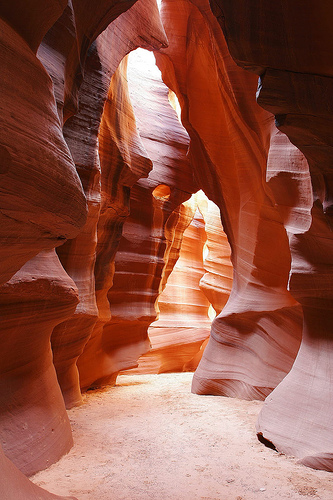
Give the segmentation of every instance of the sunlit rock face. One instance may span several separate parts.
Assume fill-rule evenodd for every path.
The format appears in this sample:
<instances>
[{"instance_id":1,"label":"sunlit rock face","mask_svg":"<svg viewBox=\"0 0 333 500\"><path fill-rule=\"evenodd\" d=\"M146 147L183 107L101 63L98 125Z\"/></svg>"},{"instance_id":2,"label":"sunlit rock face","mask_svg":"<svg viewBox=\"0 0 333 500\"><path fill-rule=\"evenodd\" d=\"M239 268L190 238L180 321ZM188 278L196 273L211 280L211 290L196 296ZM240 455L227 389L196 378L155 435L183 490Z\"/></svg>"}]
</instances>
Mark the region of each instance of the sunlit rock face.
<instances>
[{"instance_id":1,"label":"sunlit rock face","mask_svg":"<svg viewBox=\"0 0 333 500\"><path fill-rule=\"evenodd\" d=\"M129 52L140 46L156 50L167 43L155 1L139 0L132 8L122 14L101 33L91 45L85 58L84 79L77 94L81 110L69 118L71 112L70 101L65 97L69 84L79 86L80 80L73 83L67 71L69 54L75 39L73 29L74 16L69 7L44 39L38 55L48 69L53 78L60 117L66 120L63 130L65 139L69 147L84 189L88 206L87 222L77 237L69 241L58 250L58 255L67 272L75 281L79 289L80 301L74 316L56 328L52 335L52 347L58 379L68 408L81 401L80 383L76 362L92 333L99 315L99 306L96 301L95 290L95 264L98 238L97 270L103 258L103 278L112 282L112 266L127 208L127 201L121 193L151 169L151 163L135 135L135 118L126 94L119 90L125 70L124 63L119 69L110 86L110 81L122 60ZM107 224L118 224L117 232L100 230ZM114 130L117 122L121 122L120 131ZM76 107L72 99L72 112ZM132 155L132 163L127 162ZM99 239L96 235L99 227ZM117 205L117 216L114 209ZM64 63L64 53L67 59Z\"/></svg>"},{"instance_id":2,"label":"sunlit rock face","mask_svg":"<svg viewBox=\"0 0 333 500\"><path fill-rule=\"evenodd\" d=\"M109 99L104 112L100 133L100 146L101 164L113 165L105 184L106 202L103 210L103 200L98 232L97 260L95 269L96 281L96 295L100 313L98 321L91 337L78 361L82 387L112 382L119 371L136 366L138 358L149 349L147 328L156 317L155 302L159 292L159 287L164 264L163 258L165 247L164 226L172 211L191 195L194 189L190 164L186 157L188 138L168 100L169 90L162 82L153 57L142 51L134 54L129 58L127 74L124 62L118 82L110 86ZM116 118L124 98L128 99L127 82L134 112L124 114L122 121ZM133 135L121 136L127 123L134 124L139 148L134 149ZM110 162L110 152L113 148L115 157L122 153L126 168L121 172L118 162ZM135 183L136 178L149 176ZM116 257L115 262L109 258L111 254ZM119 184L125 186L121 190Z\"/></svg>"},{"instance_id":3,"label":"sunlit rock face","mask_svg":"<svg viewBox=\"0 0 333 500\"><path fill-rule=\"evenodd\" d=\"M75 238L87 221L87 204L89 209L88 222L79 238L58 253L70 275L77 281L81 302L76 315L76 327L80 327L82 311L85 318L84 330L97 311L93 296L94 284L91 271L94 258L96 215L99 210L99 168L96 146L97 132L110 78L125 53L141 44L157 49L166 43L161 25L157 28L162 35L162 42L153 30L159 17L155 2L145 1L132 17L133 44L125 38L120 45L119 34L125 28L118 27L119 54L104 56L111 51L97 42L97 49L90 46L111 22L135 2L101 0L93 5L88 2L44 2L34 1L27 6L18 0L0 6L1 38L0 45L2 69L0 80L1 92L1 255L0 275L1 289L2 347L0 356L2 441L7 455L26 473L31 473L52 463L70 448L72 441L70 429L52 360L50 337L54 326L72 316L79 299L77 287L62 267L55 253L44 251L62 245L65 240ZM0 489L2 498L49 499L58 497L32 485L0 451L1 468ZM77 110L80 97L87 113L63 134L62 125ZM72 363L79 349L76 345L73 352L54 357L61 369L58 373L60 384L64 359ZM63 387L71 403L77 396L76 379ZM95 75L97 83L95 103L83 98L93 85ZM87 91L79 95L82 79L87 75ZM90 132L84 139L79 128L88 124ZM62 346L58 336L53 334L55 351ZM67 379L73 375L66 365ZM43 45L35 56L43 37ZM140 29L133 20L139 20ZM80 339L82 348L86 339Z\"/></svg>"},{"instance_id":4,"label":"sunlit rock face","mask_svg":"<svg viewBox=\"0 0 333 500\"><path fill-rule=\"evenodd\" d=\"M203 351L203 343L209 337L211 320L223 307L230 293L232 278L232 266L230 260L230 250L221 223L218 207L200 191L183 204L169 217L165 229L167 244L164 256L165 262L157 305L158 319L149 327L148 332L151 345L150 351L139 359L138 368L130 371L130 373L156 373L182 371L194 371L200 361ZM218 245L213 244L216 240L220 241Z\"/></svg>"},{"instance_id":5,"label":"sunlit rock face","mask_svg":"<svg viewBox=\"0 0 333 500\"><path fill-rule=\"evenodd\" d=\"M304 316L302 343L296 360L289 374L267 399L258 421L258 432L274 443L277 449L296 456L306 465L333 471L333 454L331 378L333 356L332 333L333 306L332 251L333 247L332 224L332 64L333 45L330 28L333 17L333 7L329 2L317 3L310 1L305 6L300 2L289 2L287 16L284 2L257 2L249 12L249 6L245 1L229 2L222 0L211 0L212 7L225 33L231 54L240 65L254 70L261 75L258 99L260 105L276 115L276 124L304 154L308 162L311 178L312 192L302 190L298 205L303 205L303 215L294 220L290 244L292 260L289 288L294 297L301 303ZM295 168L295 162L291 162L289 170L282 166L280 180L285 177L285 184L295 190L295 178L308 173L304 162Z\"/></svg>"},{"instance_id":6,"label":"sunlit rock face","mask_svg":"<svg viewBox=\"0 0 333 500\"><path fill-rule=\"evenodd\" d=\"M225 305L228 300L232 286L233 267L230 259L231 255L230 248L227 237L222 227L220 211L217 205L210 200L200 191L195 195L199 210L203 217L205 225L206 240L204 249L203 262L205 273L200 281L200 288L203 292L209 301L215 314L220 314Z\"/></svg>"},{"instance_id":7,"label":"sunlit rock face","mask_svg":"<svg viewBox=\"0 0 333 500\"><path fill-rule=\"evenodd\" d=\"M213 322L211 336L193 380L193 391L202 394L219 394L264 399L289 371L297 353L300 339L301 312L299 306L287 291L290 263L288 238L272 192L265 181L269 149L274 123L271 115L259 107L253 98L257 85L257 77L237 67L230 55L220 27L211 12L207 0L173 2L166 0L162 3L161 15L170 45L156 56L164 80L177 95L182 109L182 121L191 138L190 156L198 182L209 198L219 206L224 229L231 248L234 273L231 295L225 307Z\"/></svg>"},{"instance_id":8,"label":"sunlit rock face","mask_svg":"<svg viewBox=\"0 0 333 500\"><path fill-rule=\"evenodd\" d=\"M162 0L162 24L155 0L10 1L0 4L1 111L0 158L0 438L0 497L9 500L60 499L31 484L25 476L53 463L72 446L72 434L65 409L81 402L81 389L114 382L117 372L135 367L140 356L139 371L195 370L193 392L266 399L257 430L280 450L294 455L308 466L331 470L333 452L331 387L333 298L332 281L332 123L332 6L310 3L259 0L254 7L243 0ZM128 59L127 55L139 46L155 52L162 78L151 57L139 53ZM175 113L175 94L179 99L185 131ZM197 195L194 203L186 201L201 188L214 203ZM209 310L217 314L209 337ZM300 342L304 314L303 340L295 362ZM255 99L259 74L258 104Z\"/></svg>"},{"instance_id":9,"label":"sunlit rock face","mask_svg":"<svg viewBox=\"0 0 333 500\"><path fill-rule=\"evenodd\" d=\"M196 203L186 202L184 208L180 210L179 216L187 219L187 226L181 237L182 241L179 256L168 279L164 289L158 299L158 320L151 325L148 331L152 347L146 358L142 358L139 366L143 364L142 369L145 370L144 362L148 361L148 370L157 373L186 370L186 366L199 350L204 340L209 336L210 324L208 313L210 304L200 289L199 284L204 273L203 262L203 250L206 240L205 225ZM180 227L185 224L180 220ZM175 226L175 231L179 230Z\"/></svg>"}]
</instances>

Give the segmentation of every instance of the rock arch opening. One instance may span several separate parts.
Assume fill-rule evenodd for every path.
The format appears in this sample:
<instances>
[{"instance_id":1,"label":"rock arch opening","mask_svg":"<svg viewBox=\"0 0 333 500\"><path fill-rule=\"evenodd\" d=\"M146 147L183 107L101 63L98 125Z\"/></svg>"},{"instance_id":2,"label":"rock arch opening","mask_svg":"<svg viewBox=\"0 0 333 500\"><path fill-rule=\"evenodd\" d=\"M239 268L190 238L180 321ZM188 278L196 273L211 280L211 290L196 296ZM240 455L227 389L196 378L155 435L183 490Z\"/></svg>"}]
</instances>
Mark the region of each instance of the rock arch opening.
<instances>
[{"instance_id":1,"label":"rock arch opening","mask_svg":"<svg viewBox=\"0 0 333 500\"><path fill-rule=\"evenodd\" d=\"M232 266L230 260L230 248L221 224L218 207L200 191L175 210L166 223L165 235L167 242L164 258L165 265L162 274L158 297L155 306L157 319L149 325L148 332L151 344L151 349L138 360L138 368L128 373L155 373L189 371L195 371L203 353L203 345L207 343L210 332L211 322L224 306L230 293L232 282ZM216 245L217 240L220 244Z\"/></svg>"},{"instance_id":2,"label":"rock arch opening","mask_svg":"<svg viewBox=\"0 0 333 500\"><path fill-rule=\"evenodd\" d=\"M170 198L171 192L170 187L164 184L160 184L155 188L154 189L152 192L153 197L158 200L166 201Z\"/></svg>"}]
</instances>

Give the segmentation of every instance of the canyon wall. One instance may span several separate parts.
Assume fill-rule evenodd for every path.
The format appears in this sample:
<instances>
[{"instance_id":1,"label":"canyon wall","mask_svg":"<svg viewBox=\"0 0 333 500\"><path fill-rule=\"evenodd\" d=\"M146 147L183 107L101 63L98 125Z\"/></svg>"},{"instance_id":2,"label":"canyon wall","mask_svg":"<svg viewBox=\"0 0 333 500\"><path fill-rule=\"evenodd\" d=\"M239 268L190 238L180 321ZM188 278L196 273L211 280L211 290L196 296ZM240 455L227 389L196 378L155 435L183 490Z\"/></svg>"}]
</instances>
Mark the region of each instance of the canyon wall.
<instances>
[{"instance_id":1,"label":"canyon wall","mask_svg":"<svg viewBox=\"0 0 333 500\"><path fill-rule=\"evenodd\" d=\"M312 192L307 193L312 216L299 217L295 222L296 229L290 234L290 245L292 258L289 288L292 294L302 306L304 318L301 347L291 371L267 400L258 420L258 432L275 445L277 449L300 458L301 462L312 467L332 470L333 444L331 421L333 408L331 394L333 297L332 286L332 251L333 245L332 222L332 141L331 137L332 117L332 66L330 62L333 51L333 45L330 28L333 17L333 6L328 2L317 3L310 1L305 5L301 2L258 2L254 8L243 1L229 2L222 0L211 0L212 8L224 31L230 52L238 64L259 74L258 103L276 116L276 125L306 157L311 176ZM297 178L297 169L292 161L290 172L282 171L287 185ZM306 166L303 162L303 169L306 174Z\"/></svg>"},{"instance_id":2,"label":"canyon wall","mask_svg":"<svg viewBox=\"0 0 333 500\"><path fill-rule=\"evenodd\" d=\"M99 214L110 202L103 197L103 188L118 166L111 156L111 165L101 173L98 151L98 133L111 78L124 56L139 45L154 50L167 43L155 1L138 1L131 11L125 12L135 2L111 1L97 1L93 7L87 2L49 2L42 6L37 0L27 9L23 2L18 1L0 8L1 24L1 54L4 70L1 76L1 218L1 316L2 320L0 369L1 375L1 439L7 456L27 475L51 464L71 447L72 438L63 398L69 407L80 400L79 381L75 361L82 350L98 317L94 276ZM117 113L127 125L120 131L124 138L115 137L114 148L128 172L118 192L125 191L140 177L148 174L152 164L146 154L138 136L134 142L129 139L136 135L134 118L128 122L131 107L125 100ZM1 498L57 498L31 484L1 452L2 472L0 486ZM55 253L54 249L66 241L71 240ZM116 247L119 234L119 229L112 244ZM116 206L111 203L113 220ZM133 163L128 163L128 155L134 157ZM120 200L121 210L127 204Z\"/></svg>"},{"instance_id":3,"label":"canyon wall","mask_svg":"<svg viewBox=\"0 0 333 500\"><path fill-rule=\"evenodd\" d=\"M96 295L101 305L101 314L91 337L78 361L82 388L113 382L118 372L136 366L138 358L149 349L149 341L147 331L150 324L156 317L155 303L157 298L164 265L163 258L166 246L165 234L165 224L173 210L189 197L194 190L190 165L186 155L188 144L188 138L168 100L168 89L161 80L160 74L149 54L142 51L133 53L128 60L128 70L122 81L122 85L128 85L139 136L151 163L151 170L146 178L142 178L134 184L131 190L127 190L127 213L123 211L122 220L128 215L119 238L112 272L104 267L114 261L104 252L110 244L110 230L102 235L104 220L100 219L101 236L96 265ZM120 190L121 178L116 170L117 178L110 179L108 190L122 197ZM116 122L113 116L109 117L106 106L101 126L101 135L107 120L109 127ZM120 219L120 208L113 198L109 203L109 212L114 213L116 207ZM104 143L100 141L101 161L105 152L110 152L110 143ZM112 109L124 99L120 94ZM122 147L129 147L125 140Z\"/></svg>"},{"instance_id":4,"label":"canyon wall","mask_svg":"<svg viewBox=\"0 0 333 500\"><path fill-rule=\"evenodd\" d=\"M114 382L119 371L139 366L138 371L195 370L192 389L196 393L267 399L257 423L258 436L311 467L333 470L330 382L332 359L332 244L331 104L332 7L328 4L260 0L253 9L243 0L163 0L160 14L155 0L86 0L31 2L16 1L0 6L1 103L0 175L0 304L1 326L0 379L1 497L10 500L60 499L33 485L24 477L58 460L73 444L66 409L81 402L81 390ZM159 71L150 57L134 50L140 47L154 51ZM201 199L186 201L201 188L212 202ZM180 103L182 127L177 116L175 95ZM210 331L208 310L217 312Z\"/></svg>"},{"instance_id":5,"label":"canyon wall","mask_svg":"<svg viewBox=\"0 0 333 500\"><path fill-rule=\"evenodd\" d=\"M222 309L230 294L232 279L232 266L230 260L230 249L222 227L218 207L205 196L201 190L178 208L168 219L165 230L167 241L167 248L164 255L165 262L157 305L158 319L150 325L148 332L152 348L138 360L138 368L127 373L156 373L186 371L194 371L199 362L210 333L211 318ZM178 221L173 224L173 217Z\"/></svg>"},{"instance_id":6,"label":"canyon wall","mask_svg":"<svg viewBox=\"0 0 333 500\"><path fill-rule=\"evenodd\" d=\"M257 87L257 77L239 68L231 58L220 27L212 13L206 0L163 1L161 15L170 45L156 54L157 62L162 72L163 79L176 94L182 108L182 121L191 139L189 154L197 182L207 195L220 209L224 230L231 248L231 259L233 267L233 285L228 302L213 322L210 339L194 377L192 391L201 394L215 394L262 399L268 395L290 370L300 343L302 317L300 307L287 290L290 265L290 253L288 239L273 193L265 179L270 145L275 130L272 115L261 109L253 98Z\"/></svg>"}]
</instances>

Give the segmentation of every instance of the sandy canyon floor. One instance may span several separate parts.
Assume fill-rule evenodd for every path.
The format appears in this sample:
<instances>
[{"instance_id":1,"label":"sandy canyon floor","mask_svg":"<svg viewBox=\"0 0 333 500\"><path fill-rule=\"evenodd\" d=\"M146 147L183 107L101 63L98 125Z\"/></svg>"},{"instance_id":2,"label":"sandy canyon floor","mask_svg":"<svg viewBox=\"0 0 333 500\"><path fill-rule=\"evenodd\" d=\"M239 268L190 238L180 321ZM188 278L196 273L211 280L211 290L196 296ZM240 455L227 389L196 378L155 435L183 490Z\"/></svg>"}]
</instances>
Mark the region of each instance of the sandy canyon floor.
<instances>
[{"instance_id":1,"label":"sandy canyon floor","mask_svg":"<svg viewBox=\"0 0 333 500\"><path fill-rule=\"evenodd\" d=\"M37 484L57 494L75 496L80 500L261 500L307 499L333 500L333 473L309 469L259 443L255 434L255 421L263 403L221 397L193 395L190 391L192 373L154 375L121 375L115 387L87 393L82 406L69 410L69 416L72 424L75 444L71 452L47 470L37 474L31 479Z\"/></svg>"}]
</instances>

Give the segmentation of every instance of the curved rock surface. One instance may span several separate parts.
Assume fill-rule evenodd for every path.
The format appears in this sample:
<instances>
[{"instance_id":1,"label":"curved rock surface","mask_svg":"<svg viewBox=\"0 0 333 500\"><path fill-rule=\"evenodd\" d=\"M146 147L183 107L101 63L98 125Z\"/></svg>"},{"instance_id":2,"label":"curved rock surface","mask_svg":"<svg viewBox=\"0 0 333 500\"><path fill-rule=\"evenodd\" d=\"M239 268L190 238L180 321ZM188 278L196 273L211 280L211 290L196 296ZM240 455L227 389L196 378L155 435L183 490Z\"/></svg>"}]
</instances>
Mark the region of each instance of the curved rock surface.
<instances>
[{"instance_id":1,"label":"curved rock surface","mask_svg":"<svg viewBox=\"0 0 333 500\"><path fill-rule=\"evenodd\" d=\"M302 343L293 367L283 381L267 399L258 421L258 432L275 445L277 449L297 457L305 464L312 467L333 470L332 399L330 395L330 386L332 359L332 317L333 313L332 268L333 243L332 228L332 141L330 132L332 127L332 69L329 62L333 52L330 24L333 18L333 7L328 1L319 5L312 1L308 2L300 17L298 13L303 4L299 2L290 3L288 17L284 12L284 2L269 4L259 1L251 12L256 20L246 19L247 5L241 1L232 4L223 0L213 0L212 4L225 32L232 56L244 67L254 68L261 75L258 97L259 104L276 115L276 124L303 153L308 161L312 184L313 196L308 196L309 205L313 204L310 218L298 220L297 228L290 240L292 262L289 288L294 297L301 303L304 317ZM259 25L258 35L254 39L251 34ZM306 33L306 43L299 42Z\"/></svg>"},{"instance_id":2,"label":"curved rock surface","mask_svg":"<svg viewBox=\"0 0 333 500\"><path fill-rule=\"evenodd\" d=\"M57 323L72 315L78 302L78 296L76 286L63 269L54 251L41 252L27 263L0 289L1 313L1 367L0 404L1 411L0 420L0 436L5 453L21 471L29 475L50 465L68 451L72 445L71 430L53 365L50 338L52 330Z\"/></svg>"},{"instance_id":3,"label":"curved rock surface","mask_svg":"<svg viewBox=\"0 0 333 500\"><path fill-rule=\"evenodd\" d=\"M41 9L41 3L37 1L27 7L23 1L0 6L0 45L2 68L0 80L1 92L1 229L1 249L0 284L10 280L2 289L3 304L1 309L3 331L0 371L2 388L1 399L2 440L8 454L28 473L53 462L69 449L72 441L70 428L55 375L49 341L50 329L58 322L58 318L69 316L73 311L77 302L74 282L70 288L60 271L55 280L56 286L52 287L44 276L32 280L32 273L39 274L40 257L35 257L40 251L58 246L67 238L76 236L86 217L86 204L81 185L62 134L50 77L35 56L34 52L45 33L65 8L64 2L49 2L48 9ZM2 473L0 487L4 498L57 498L32 485L1 452ZM41 378L48 394L47 399L36 384L36 376ZM30 312L29 301L33 296L37 302L35 312ZM15 273L32 257L33 262L30 268L31 261L12 278ZM43 309L50 304L50 317ZM38 318L41 307L43 312L40 324ZM34 360L34 347L40 355ZM33 340L25 335L30 330ZM74 202L68 206L68 197ZM58 312L52 317L52 308ZM49 276L46 265L45 276ZM39 404L41 411L38 419Z\"/></svg>"},{"instance_id":4,"label":"curved rock surface","mask_svg":"<svg viewBox=\"0 0 333 500\"><path fill-rule=\"evenodd\" d=\"M290 254L287 236L272 193L264 180L273 125L271 116L260 108L253 99L258 78L237 67L230 56L221 30L206 0L173 2L164 0L161 13L170 46L156 55L164 80L177 95L182 108L182 120L191 138L190 155L196 177L206 195L219 206L224 229L230 245L234 272L233 286L229 300L221 313L213 322L210 340L193 379L193 391L199 393L234 395L247 398L264 398L282 379L292 366L300 342L301 315L299 306L286 290L290 266Z\"/></svg>"},{"instance_id":5,"label":"curved rock surface","mask_svg":"<svg viewBox=\"0 0 333 500\"><path fill-rule=\"evenodd\" d=\"M100 144L101 162L105 153L105 164L110 166L110 153L114 148L115 156L121 154L125 161L125 167L122 173L116 163L105 182L106 199L99 223L99 240L96 265L96 295L100 310L99 320L89 341L78 362L82 387L112 382L119 371L136 366L138 357L149 349L147 329L156 316L154 304L158 295L159 285L164 264L163 255L165 249L164 226L172 210L188 197L193 189L192 175L186 155L188 138L178 121L177 115L168 102L168 90L161 80L159 72L148 54L141 51L130 56L127 76L124 62L114 89L109 94L109 100L102 120ZM125 103L127 80L136 120L132 111L124 113L123 124L136 124L139 135L137 139L132 128L132 143L127 140L129 136L119 137L122 127L115 128L115 113L119 113L120 102ZM171 193L165 196L158 193L159 186L167 186ZM120 178L125 188L114 190L115 181ZM114 276L112 271L113 259L117 250ZM180 189L184 178L187 185L187 190ZM135 182L138 177L149 174L148 178ZM110 234L118 236L118 240L110 238ZM121 232L125 218L129 215Z\"/></svg>"},{"instance_id":6,"label":"curved rock surface","mask_svg":"<svg viewBox=\"0 0 333 500\"><path fill-rule=\"evenodd\" d=\"M34 484L17 468L13 464L5 455L0 446L0 465L1 469L0 484L0 494L2 499L9 500L77 500L73 497L66 497L55 495Z\"/></svg>"},{"instance_id":7,"label":"curved rock surface","mask_svg":"<svg viewBox=\"0 0 333 500\"><path fill-rule=\"evenodd\" d=\"M80 302L74 316L54 330L52 337L52 348L59 382L68 408L81 401L80 383L76 363L92 333L99 315L95 294L95 271L99 281L101 266L100 261L103 254L102 278L112 282L112 265L119 240L126 210L126 199L122 199L122 194L114 196L114 186L119 182L117 189L121 194L121 181L118 177L121 160L125 174L124 184L128 190L140 175L146 175L151 166L148 159L140 159L140 153L144 158L147 153L140 151L140 140L135 138L135 119L125 94L112 86L119 86L123 79L115 77L110 88L110 81L120 63L127 53L141 46L154 50L167 43L160 21L155 0L139 0L133 7L119 17L92 43L85 58L84 77L78 95L81 110L64 123L64 136L69 147L85 192L88 206L88 220L77 238L70 240L58 250L58 254L67 272L75 281L79 289ZM68 116L70 110L66 104L66 91L71 81L67 71L71 60L70 56L74 38L68 27L74 21L73 12L68 8L44 40L38 54L51 74L55 85L59 113ZM114 146L107 138L110 130L114 129L119 118L122 130L112 130L116 137ZM118 224L117 232L103 231L105 224L110 224ZM114 206L121 212L121 204L124 204L123 216L115 216ZM130 154L133 158L129 169L127 165ZM124 69L123 63L118 71L119 75ZM114 160L120 153L116 149L120 149L121 159ZM59 64L65 57L66 64ZM133 123L128 126L126 119ZM111 97L107 103L109 91ZM89 366L93 363L93 354Z\"/></svg>"},{"instance_id":8,"label":"curved rock surface","mask_svg":"<svg viewBox=\"0 0 333 500\"><path fill-rule=\"evenodd\" d=\"M232 266L230 260L230 249L222 227L218 207L207 199L202 191L195 194L170 216L166 224L165 231L167 246L164 256L165 265L160 286L161 291L157 303L158 319L150 325L148 332L151 345L150 351L138 360L139 367L128 373L158 373L176 371L195 371L204 351L203 342L206 346L210 330L211 317L222 310L230 294L232 279Z\"/></svg>"},{"instance_id":9,"label":"curved rock surface","mask_svg":"<svg viewBox=\"0 0 333 500\"><path fill-rule=\"evenodd\" d=\"M200 287L211 304L216 314L220 314L229 298L232 287L233 273L233 267L230 259L231 253L227 237L222 227L220 211L216 204L209 200L203 193L199 192L197 196L198 207L203 217L205 224L205 230L207 237L204 253L204 265L205 273L200 282Z\"/></svg>"},{"instance_id":10,"label":"curved rock surface","mask_svg":"<svg viewBox=\"0 0 333 500\"><path fill-rule=\"evenodd\" d=\"M160 318L153 329L164 329L170 339L152 333L154 371L194 369L202 356L193 381L193 392L267 399L258 421L258 435L308 466L332 471L333 454L331 389L333 297L332 176L332 7L329 2L257 1L255 7L244 0L162 0L163 27L155 0L58 0L11 1L0 4L0 94L0 313L1 317L0 352L0 467L0 496L6 500L49 500L60 498L32 485L25 476L56 461L73 444L66 408L81 402L81 389L114 381L119 371L136 366L138 357L149 349L148 327L156 318L156 301L160 294ZM165 85L153 63L145 74L144 56L125 57L138 46L155 51ZM196 215L181 204L200 188L219 208L201 200ZM210 302L217 313L208 343L202 343L210 327L207 313ZM170 104L178 96L185 132ZM195 335L190 342L178 335L190 327ZM202 263L202 252L207 247L209 256Z\"/></svg>"},{"instance_id":11,"label":"curved rock surface","mask_svg":"<svg viewBox=\"0 0 333 500\"><path fill-rule=\"evenodd\" d=\"M2 389L1 395L2 437L8 455L12 457L23 471L30 473L51 463L71 447L71 432L55 373L50 346L50 334L56 324L73 314L78 299L75 285L62 268L55 254L38 253L45 249L52 249L78 234L86 219L86 199L70 153L61 129L64 115L66 119L76 110L77 98L89 46L102 30L135 2L99 1L92 11L87 2L73 2L73 10L66 8L67 2L49 2L34 1L27 10L25 3L18 0L0 7L1 34L0 47L3 69L0 80L1 92L1 219L1 254L0 283L8 282L2 287L3 304L2 312L6 319L2 342L3 346L0 365ZM7 500L60 498L32 485L3 455L1 450L2 475L0 489ZM43 37L61 15L60 32L66 36L57 40L59 51L47 68L53 78L55 85L35 54ZM68 257L64 260L75 276L76 265ZM16 352L12 345L13 341L21 349ZM22 318L17 322L17 313ZM52 35L59 33L56 28Z\"/></svg>"},{"instance_id":12,"label":"curved rock surface","mask_svg":"<svg viewBox=\"0 0 333 500\"><path fill-rule=\"evenodd\" d=\"M0 47L3 69L0 80L1 92L1 157L1 172L0 257L3 264L1 272L1 281L6 281L28 260L43 249L55 247L63 243L65 238L74 238L85 221L86 213L86 203L80 182L67 146L63 137L55 103L51 79L26 42L11 27L1 20ZM50 189L52 193L51 201L49 194ZM73 201L68 205L68 198Z\"/></svg>"},{"instance_id":13,"label":"curved rock surface","mask_svg":"<svg viewBox=\"0 0 333 500\"><path fill-rule=\"evenodd\" d=\"M210 327L210 321L208 317L208 311L210 304L203 294L199 287L199 283L204 273L203 262L203 250L206 240L203 218L198 210L195 201L191 199L183 204L178 211L179 219L174 229L173 241L181 238L181 245L178 258L169 276L165 286L158 298L157 308L158 319L150 325L148 332L151 345L150 351L139 359L139 365L136 371L140 373L159 373L185 370L187 365L199 350L202 343L209 335Z\"/></svg>"}]
</instances>

